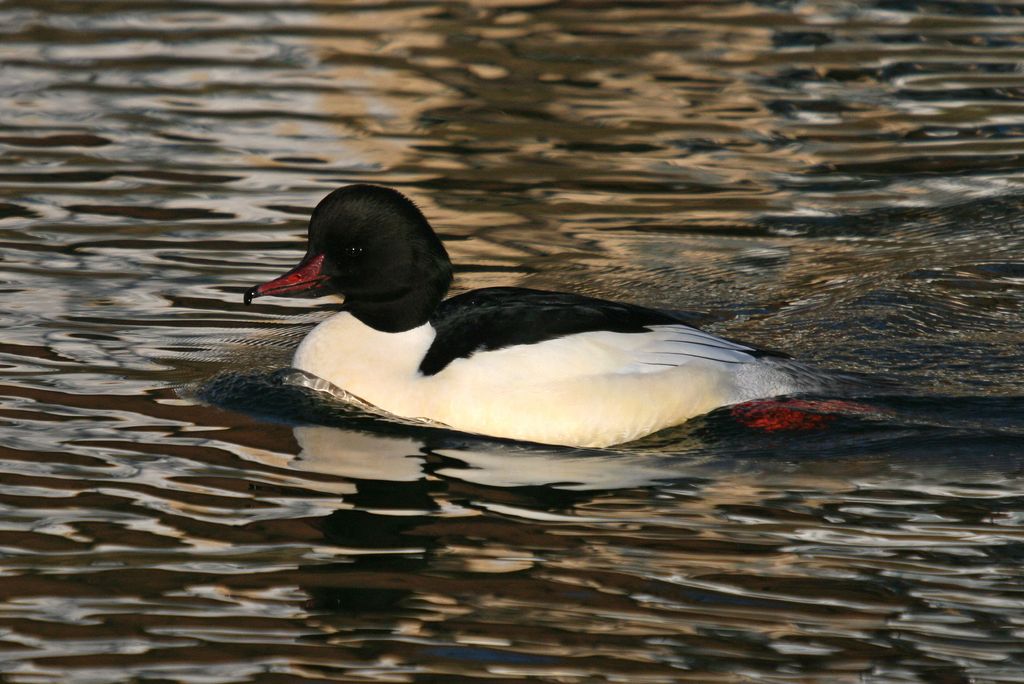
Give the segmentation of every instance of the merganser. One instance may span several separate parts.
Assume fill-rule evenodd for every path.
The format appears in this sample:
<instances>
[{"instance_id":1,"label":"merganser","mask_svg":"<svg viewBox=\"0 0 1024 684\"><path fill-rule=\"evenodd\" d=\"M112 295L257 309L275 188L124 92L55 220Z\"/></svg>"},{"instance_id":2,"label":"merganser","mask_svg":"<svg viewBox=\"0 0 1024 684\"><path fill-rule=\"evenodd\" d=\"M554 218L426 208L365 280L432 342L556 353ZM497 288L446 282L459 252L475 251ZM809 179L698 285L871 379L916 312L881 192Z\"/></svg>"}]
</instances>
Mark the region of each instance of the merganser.
<instances>
[{"instance_id":1,"label":"merganser","mask_svg":"<svg viewBox=\"0 0 1024 684\"><path fill-rule=\"evenodd\" d=\"M307 254L291 272L245 291L245 304L260 296L312 297L342 295L342 311L318 324L303 340L294 355L293 366L332 384L387 413L404 418L423 419L465 432L556 445L602 447L631 441L727 405L801 391L799 372L791 372L787 356L718 337L687 324L681 314L572 294L511 287L482 288L444 299L453 278L451 261L443 245L420 210L399 191L361 183L334 190L317 205L309 221Z\"/></svg>"}]
</instances>

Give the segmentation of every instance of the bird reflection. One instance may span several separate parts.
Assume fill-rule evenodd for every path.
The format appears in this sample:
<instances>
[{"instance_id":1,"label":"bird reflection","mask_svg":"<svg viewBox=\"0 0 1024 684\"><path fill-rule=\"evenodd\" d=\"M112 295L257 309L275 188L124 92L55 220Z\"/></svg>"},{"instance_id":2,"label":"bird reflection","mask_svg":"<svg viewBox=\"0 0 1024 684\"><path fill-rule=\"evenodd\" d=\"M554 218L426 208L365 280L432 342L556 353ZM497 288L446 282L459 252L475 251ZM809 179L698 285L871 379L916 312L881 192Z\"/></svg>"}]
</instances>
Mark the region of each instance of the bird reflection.
<instances>
[{"instance_id":1,"label":"bird reflection","mask_svg":"<svg viewBox=\"0 0 1024 684\"><path fill-rule=\"evenodd\" d=\"M466 482L484 486L505 488L538 487L583 491L643 487L684 477L699 459L670 457L660 454L605 450L569 449L492 441L465 436L459 438L448 435L412 437L325 426L296 426L293 433L300 450L289 465L293 468L336 475L363 481L409 482L430 476Z\"/></svg>"},{"instance_id":2,"label":"bird reflection","mask_svg":"<svg viewBox=\"0 0 1024 684\"><path fill-rule=\"evenodd\" d=\"M434 610L420 605L434 596L450 596L461 592L491 591L491 581L533 573L550 553L582 553L583 539L552 532L567 525L588 524L592 516L580 514L581 508L614 490L642 488L653 484L684 481L694 460L651 453L567 449L498 441L445 431L365 422L359 427L304 425L292 427L296 447L291 455L281 451L251 452L248 457L267 461L268 465L309 473L310 487L339 494L337 511L305 522L316 529L338 560L301 568L299 584L308 597L306 608L344 631ZM345 478L344 486L319 480L324 476Z\"/></svg>"}]
</instances>

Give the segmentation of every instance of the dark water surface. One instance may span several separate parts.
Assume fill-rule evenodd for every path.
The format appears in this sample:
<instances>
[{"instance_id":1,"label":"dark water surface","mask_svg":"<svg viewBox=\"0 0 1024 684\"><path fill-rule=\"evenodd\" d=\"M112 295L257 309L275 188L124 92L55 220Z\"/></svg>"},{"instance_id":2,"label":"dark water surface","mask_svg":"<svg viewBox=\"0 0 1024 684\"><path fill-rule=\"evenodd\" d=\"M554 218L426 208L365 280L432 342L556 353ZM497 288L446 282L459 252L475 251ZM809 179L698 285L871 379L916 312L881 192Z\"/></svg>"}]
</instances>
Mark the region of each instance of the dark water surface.
<instances>
[{"instance_id":1,"label":"dark water surface","mask_svg":"<svg viewBox=\"0 0 1024 684\"><path fill-rule=\"evenodd\" d=\"M959 2L536 2L120 1L10 0L0 3L0 318L0 679L6 682L725 682L1024 682L1024 5ZM737 425L724 411L621 449L588 452L505 443L384 421L313 401L282 373L301 334L326 314L305 302L270 299L243 308L242 289L279 273L300 255L309 208L333 187L358 180L394 185L415 198L442 233L459 268L457 288L512 284L569 290L697 312L712 330L827 366L895 381L861 399L871 411L842 416L817 433L763 433Z\"/></svg>"}]
</instances>

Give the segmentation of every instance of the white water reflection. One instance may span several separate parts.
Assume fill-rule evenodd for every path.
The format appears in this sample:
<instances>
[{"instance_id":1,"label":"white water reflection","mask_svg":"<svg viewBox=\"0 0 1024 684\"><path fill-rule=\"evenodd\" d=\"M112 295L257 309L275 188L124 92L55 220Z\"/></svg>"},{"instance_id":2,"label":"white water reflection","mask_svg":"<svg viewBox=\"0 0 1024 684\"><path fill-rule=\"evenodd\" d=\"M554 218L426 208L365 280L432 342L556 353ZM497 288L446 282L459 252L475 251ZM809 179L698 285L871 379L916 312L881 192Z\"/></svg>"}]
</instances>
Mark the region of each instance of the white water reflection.
<instances>
[{"instance_id":1,"label":"white water reflection","mask_svg":"<svg viewBox=\"0 0 1024 684\"><path fill-rule=\"evenodd\" d=\"M514 487L535 486L569 490L609 490L642 487L689 477L699 461L652 454L576 450L488 442L486 438L465 437L471 446L434 447L430 444L464 441L457 438L432 436L429 428L423 428L424 437L395 436L362 430L323 426L298 426L292 429L299 452L292 454L248 450L240 455L265 464L313 473L327 474L357 480L378 480L405 482L441 477L494 487ZM446 460L441 468L429 464L437 461L439 456Z\"/></svg>"},{"instance_id":2,"label":"white water reflection","mask_svg":"<svg viewBox=\"0 0 1024 684\"><path fill-rule=\"evenodd\" d=\"M294 429L294 436L301 450L288 464L292 468L341 476L361 480L388 480L401 482L419 480L427 475L424 469L423 442L411 438L383 436L359 431L319 426L301 426Z\"/></svg>"},{"instance_id":3,"label":"white water reflection","mask_svg":"<svg viewBox=\"0 0 1024 684\"><path fill-rule=\"evenodd\" d=\"M995 456L934 455L931 459L889 453L883 442L871 447L872 440L864 440L869 452L853 458L822 458L817 455L829 442L830 436L796 435L777 444L790 443L792 451L761 450L749 445L749 436L740 435L741 442L717 444L704 436L673 437L671 453L629 447L587 450L505 442L423 426L406 427L401 435L390 434L386 422L372 430L321 425L302 425L291 428L297 448L294 453L245 449L229 444L221 445L246 459L301 472L326 474L358 482L367 480L405 482L442 478L497 488L540 487L569 491L609 491L668 486L681 482L707 481L708 491L746 493L739 498L760 497L758 484L771 489L793 488L845 494L850 505L876 503L879 491L900 490L900 503L910 503L915 492L924 499L968 497L994 500L1017 496L1024 449ZM323 486L311 480L310 487Z\"/></svg>"}]
</instances>

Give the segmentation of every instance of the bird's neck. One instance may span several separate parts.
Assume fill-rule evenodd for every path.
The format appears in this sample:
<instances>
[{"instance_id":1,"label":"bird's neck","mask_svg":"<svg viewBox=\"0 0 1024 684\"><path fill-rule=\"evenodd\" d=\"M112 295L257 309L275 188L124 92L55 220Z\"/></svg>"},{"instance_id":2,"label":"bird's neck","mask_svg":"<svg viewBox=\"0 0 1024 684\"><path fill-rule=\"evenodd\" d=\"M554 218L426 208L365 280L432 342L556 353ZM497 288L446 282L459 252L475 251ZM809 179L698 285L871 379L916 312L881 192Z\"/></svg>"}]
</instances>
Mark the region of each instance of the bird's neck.
<instances>
[{"instance_id":1,"label":"bird's neck","mask_svg":"<svg viewBox=\"0 0 1024 684\"><path fill-rule=\"evenodd\" d=\"M381 298L355 297L347 297L344 308L362 323L380 332L395 333L408 331L423 325L428 322L444 295L444 290L439 294L433 293L425 288L417 288Z\"/></svg>"}]
</instances>

